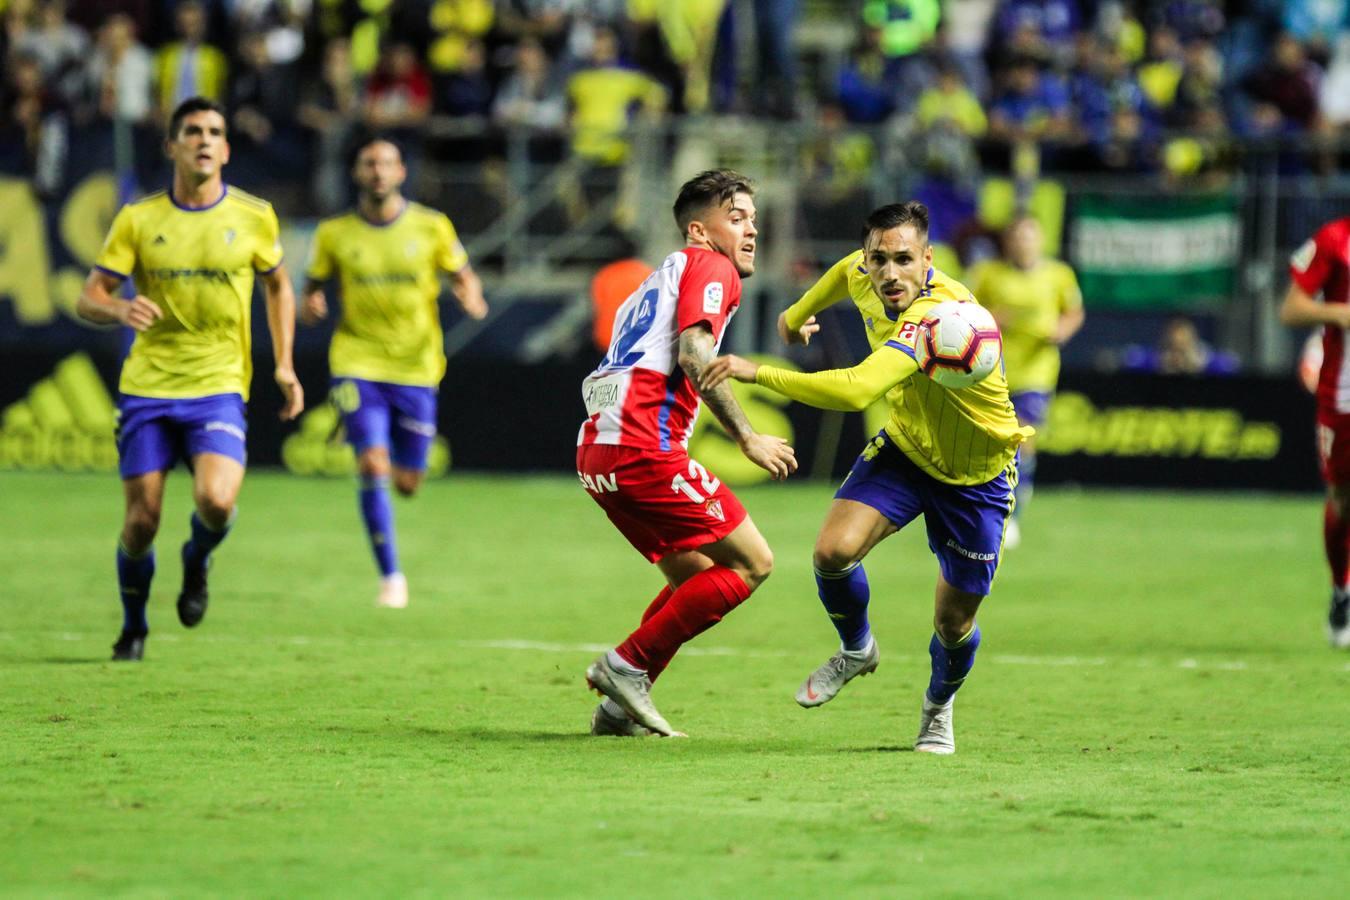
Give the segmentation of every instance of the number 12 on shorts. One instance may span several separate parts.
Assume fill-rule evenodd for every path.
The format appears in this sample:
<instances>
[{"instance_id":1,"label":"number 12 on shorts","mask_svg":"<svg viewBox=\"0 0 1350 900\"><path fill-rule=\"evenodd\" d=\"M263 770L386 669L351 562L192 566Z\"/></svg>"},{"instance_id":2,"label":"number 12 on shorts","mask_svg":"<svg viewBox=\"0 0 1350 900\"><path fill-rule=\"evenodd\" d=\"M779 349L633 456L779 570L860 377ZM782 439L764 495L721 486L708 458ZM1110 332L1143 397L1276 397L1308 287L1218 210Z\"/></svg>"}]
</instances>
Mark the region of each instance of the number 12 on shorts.
<instances>
[{"instance_id":1,"label":"number 12 on shorts","mask_svg":"<svg viewBox=\"0 0 1350 900\"><path fill-rule=\"evenodd\" d=\"M676 474L672 480L671 485L672 492L684 494L690 501L700 504L704 503L707 498L715 493L720 486L720 480L710 475L706 469L695 460L690 459L688 469L688 480L683 474ZM694 485L690 483L691 479L698 482L705 494L700 494Z\"/></svg>"}]
</instances>

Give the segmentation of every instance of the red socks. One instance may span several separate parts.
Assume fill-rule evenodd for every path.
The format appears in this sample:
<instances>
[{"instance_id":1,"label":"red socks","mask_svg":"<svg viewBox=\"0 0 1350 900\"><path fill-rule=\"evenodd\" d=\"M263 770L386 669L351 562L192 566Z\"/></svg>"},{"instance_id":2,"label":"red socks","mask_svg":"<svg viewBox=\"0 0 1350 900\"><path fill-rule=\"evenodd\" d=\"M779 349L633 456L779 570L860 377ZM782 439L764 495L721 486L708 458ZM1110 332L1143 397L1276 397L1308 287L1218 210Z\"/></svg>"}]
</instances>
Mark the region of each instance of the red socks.
<instances>
[{"instance_id":1,"label":"red socks","mask_svg":"<svg viewBox=\"0 0 1350 900\"><path fill-rule=\"evenodd\" d=\"M1350 575L1350 522L1344 521L1338 518L1332 503L1327 501L1324 511L1324 538L1326 555L1331 571L1333 587L1337 589L1344 588Z\"/></svg>"},{"instance_id":2,"label":"red socks","mask_svg":"<svg viewBox=\"0 0 1350 900\"><path fill-rule=\"evenodd\" d=\"M642 623L616 651L618 655L635 667L646 670L653 682L682 645L720 621L724 616L750 596L750 589L739 575L722 566L714 566L688 579L676 590L665 589L653 601L644 614Z\"/></svg>"}]
</instances>

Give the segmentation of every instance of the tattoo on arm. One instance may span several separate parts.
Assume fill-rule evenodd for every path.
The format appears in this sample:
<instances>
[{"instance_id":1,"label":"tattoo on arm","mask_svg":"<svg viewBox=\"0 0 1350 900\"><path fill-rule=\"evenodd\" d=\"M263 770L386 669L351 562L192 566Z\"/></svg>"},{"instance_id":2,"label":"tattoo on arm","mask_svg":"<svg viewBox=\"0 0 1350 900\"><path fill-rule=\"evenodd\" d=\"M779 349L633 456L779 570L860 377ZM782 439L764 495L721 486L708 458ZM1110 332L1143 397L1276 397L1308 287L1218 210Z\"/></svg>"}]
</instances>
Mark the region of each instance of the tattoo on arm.
<instances>
[{"instance_id":1,"label":"tattoo on arm","mask_svg":"<svg viewBox=\"0 0 1350 900\"><path fill-rule=\"evenodd\" d=\"M697 387L703 371L715 356L715 342L712 334L706 327L694 326L681 331L679 342L679 363L687 378ZM753 434L754 430L732 392L729 380L708 391L700 391L703 400L722 425L735 440L741 441Z\"/></svg>"}]
</instances>

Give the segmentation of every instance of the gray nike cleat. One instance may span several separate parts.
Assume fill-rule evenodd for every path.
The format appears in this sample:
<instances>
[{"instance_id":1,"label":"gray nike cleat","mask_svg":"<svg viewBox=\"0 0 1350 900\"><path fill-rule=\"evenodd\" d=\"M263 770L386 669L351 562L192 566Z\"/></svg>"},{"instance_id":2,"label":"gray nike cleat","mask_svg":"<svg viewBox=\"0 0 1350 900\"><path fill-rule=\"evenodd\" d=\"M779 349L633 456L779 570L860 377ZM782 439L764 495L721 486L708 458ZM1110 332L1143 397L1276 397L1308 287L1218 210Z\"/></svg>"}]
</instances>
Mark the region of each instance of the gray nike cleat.
<instances>
[{"instance_id":1,"label":"gray nike cleat","mask_svg":"<svg viewBox=\"0 0 1350 900\"><path fill-rule=\"evenodd\" d=\"M662 736L684 736L676 732L655 708L650 697L651 682L645 673L640 675L626 675L615 670L610 664L606 654L601 654L586 670L586 681L591 688L613 700L626 711L634 722Z\"/></svg>"},{"instance_id":2,"label":"gray nike cleat","mask_svg":"<svg viewBox=\"0 0 1350 900\"><path fill-rule=\"evenodd\" d=\"M953 722L952 717L954 697L941 705L932 703L925 694L922 709L920 729L914 745L914 751L944 755L950 755L955 753Z\"/></svg>"},{"instance_id":3,"label":"gray nike cleat","mask_svg":"<svg viewBox=\"0 0 1350 900\"><path fill-rule=\"evenodd\" d=\"M807 678L795 695L796 702L803 707L810 708L820 706L834 698L846 683L856 677L874 672L879 662L879 649L876 641L873 637L866 651L856 652L840 650Z\"/></svg>"}]
</instances>

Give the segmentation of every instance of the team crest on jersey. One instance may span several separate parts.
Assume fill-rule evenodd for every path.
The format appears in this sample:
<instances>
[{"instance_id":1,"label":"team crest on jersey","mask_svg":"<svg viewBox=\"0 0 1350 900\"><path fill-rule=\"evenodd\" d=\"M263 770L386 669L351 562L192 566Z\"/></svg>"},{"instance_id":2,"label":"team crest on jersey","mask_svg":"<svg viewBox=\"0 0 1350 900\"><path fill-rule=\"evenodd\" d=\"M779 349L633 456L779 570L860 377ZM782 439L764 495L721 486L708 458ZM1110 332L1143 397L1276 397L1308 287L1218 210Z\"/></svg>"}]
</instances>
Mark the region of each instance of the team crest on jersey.
<instances>
[{"instance_id":1,"label":"team crest on jersey","mask_svg":"<svg viewBox=\"0 0 1350 900\"><path fill-rule=\"evenodd\" d=\"M705 286L703 302L703 311L707 314L717 315L721 313L724 294L723 285L719 282L710 282Z\"/></svg>"},{"instance_id":2,"label":"team crest on jersey","mask_svg":"<svg viewBox=\"0 0 1350 900\"><path fill-rule=\"evenodd\" d=\"M1309 266L1315 257L1316 249L1316 245L1314 239L1309 239L1302 244L1293 254L1290 261L1292 266L1300 272L1306 272Z\"/></svg>"},{"instance_id":3,"label":"team crest on jersey","mask_svg":"<svg viewBox=\"0 0 1350 900\"><path fill-rule=\"evenodd\" d=\"M227 245L232 244L237 235L236 231L231 228L227 228L224 233L224 239Z\"/></svg>"},{"instance_id":4,"label":"team crest on jersey","mask_svg":"<svg viewBox=\"0 0 1350 900\"><path fill-rule=\"evenodd\" d=\"M710 499L706 501L705 509L708 514L719 521L726 522L725 517L721 502L717 499Z\"/></svg>"}]
</instances>

